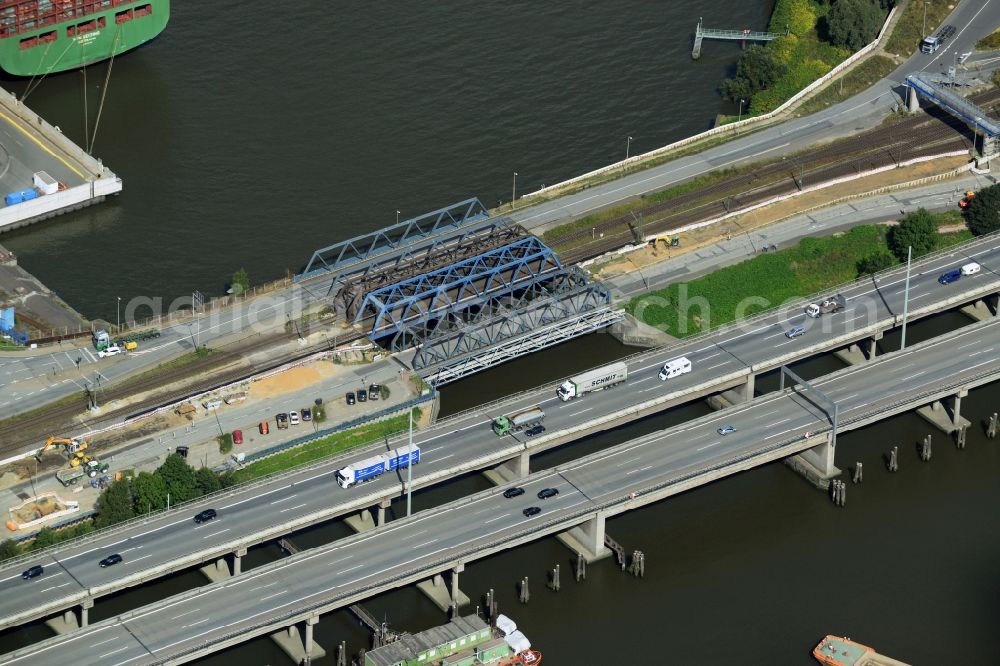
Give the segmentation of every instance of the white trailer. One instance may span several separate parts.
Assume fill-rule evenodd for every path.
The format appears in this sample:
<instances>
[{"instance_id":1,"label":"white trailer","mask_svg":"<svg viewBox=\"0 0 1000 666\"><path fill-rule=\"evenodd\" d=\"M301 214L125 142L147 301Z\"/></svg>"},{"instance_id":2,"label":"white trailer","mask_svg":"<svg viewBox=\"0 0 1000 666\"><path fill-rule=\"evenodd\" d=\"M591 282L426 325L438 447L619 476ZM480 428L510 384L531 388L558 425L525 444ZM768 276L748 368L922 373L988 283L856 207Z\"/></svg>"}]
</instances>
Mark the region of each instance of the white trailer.
<instances>
[{"instance_id":1,"label":"white trailer","mask_svg":"<svg viewBox=\"0 0 1000 666\"><path fill-rule=\"evenodd\" d=\"M658 374L659 379L662 381L690 372L692 368L692 362L686 357L681 357L670 360L665 363Z\"/></svg>"},{"instance_id":2,"label":"white trailer","mask_svg":"<svg viewBox=\"0 0 1000 666\"><path fill-rule=\"evenodd\" d=\"M617 362L612 364L595 369L570 378L557 388L557 395L563 402L590 392L610 388L626 381L628 373L628 365L623 362Z\"/></svg>"}]
</instances>

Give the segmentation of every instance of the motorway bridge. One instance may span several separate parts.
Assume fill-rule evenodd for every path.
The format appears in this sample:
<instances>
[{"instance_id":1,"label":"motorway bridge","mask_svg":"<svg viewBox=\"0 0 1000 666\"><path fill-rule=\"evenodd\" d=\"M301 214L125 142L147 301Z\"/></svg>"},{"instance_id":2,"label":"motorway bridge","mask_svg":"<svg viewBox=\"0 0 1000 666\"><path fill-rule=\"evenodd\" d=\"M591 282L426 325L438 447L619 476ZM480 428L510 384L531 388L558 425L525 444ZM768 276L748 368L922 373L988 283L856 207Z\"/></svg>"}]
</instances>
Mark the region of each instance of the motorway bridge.
<instances>
[{"instance_id":1,"label":"motorway bridge","mask_svg":"<svg viewBox=\"0 0 1000 666\"><path fill-rule=\"evenodd\" d=\"M415 437L423 452L423 461L414 469L414 488L424 487L469 472L502 464L509 478L526 475L531 455L691 400L727 391L731 403L751 397L756 374L860 341L871 351L873 339L900 323L905 277L899 269L857 283L841 291L848 299L847 310L815 320L805 317L800 302L699 337L670 348L640 354L630 360L630 379L620 388L564 403L555 398L554 384L443 420ZM370 449L236 489L6 563L0 571L0 627L9 627L77 606L88 607L99 597L175 572L224 557L234 557L233 569L239 571L239 557L252 546L332 518L376 506L379 516L402 491L401 479L389 474L360 488L344 490L335 486L332 475L337 468L372 454ZM1000 293L1000 238L989 237L917 262L910 280L910 315L914 319ZM537 404L547 411L545 436L524 440L521 436L497 438L488 427L492 417ZM683 354L692 360L694 371L666 383L655 377L665 360ZM983 264L984 271L949 285L940 285L936 278L945 270L967 262L971 257ZM23 595L19 571L36 562L46 567L48 583L36 585L31 596ZM219 510L223 519L193 531L189 529L191 515L208 506ZM127 559L112 570L95 567L95 562L109 552L122 552ZM783 333L794 324L809 327L804 336L788 340Z\"/></svg>"},{"instance_id":2,"label":"motorway bridge","mask_svg":"<svg viewBox=\"0 0 1000 666\"><path fill-rule=\"evenodd\" d=\"M829 440L831 425L829 415L817 406L815 389L838 402L842 432L1000 379L1000 320L992 319L812 382L808 391L801 384L661 432L654 433L521 480L527 494L507 500L499 487L264 566L228 580L209 585L0 657L0 664L87 663L97 654L106 665L183 663L240 642L304 622L309 636L320 615L396 587L451 570L456 577L467 563L539 538L572 529L593 548L603 547L605 519L738 472L815 447L818 441ZM224 512L217 523L198 528L185 519L184 533L201 539L201 531L216 531L227 524ZM55 576L15 583L19 586L73 586ZM554 487L560 494L548 500L535 499L536 492ZM522 511L529 506L543 507L539 516L526 517ZM735 425L736 431L724 437L716 432L722 425Z\"/></svg>"}]
</instances>

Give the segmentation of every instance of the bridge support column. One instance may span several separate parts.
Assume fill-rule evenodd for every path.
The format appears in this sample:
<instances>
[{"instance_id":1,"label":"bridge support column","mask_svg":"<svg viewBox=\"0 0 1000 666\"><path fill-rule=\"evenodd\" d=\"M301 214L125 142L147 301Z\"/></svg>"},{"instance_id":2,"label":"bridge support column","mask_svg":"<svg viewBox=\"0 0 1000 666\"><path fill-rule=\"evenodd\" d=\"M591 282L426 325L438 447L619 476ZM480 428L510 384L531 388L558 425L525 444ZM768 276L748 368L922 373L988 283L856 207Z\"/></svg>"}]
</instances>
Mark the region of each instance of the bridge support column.
<instances>
[{"instance_id":1,"label":"bridge support column","mask_svg":"<svg viewBox=\"0 0 1000 666\"><path fill-rule=\"evenodd\" d=\"M706 402L714 409L723 409L743 403L752 400L754 396L755 386L755 374L749 374L746 378L743 384L735 388L724 391L722 393L708 397Z\"/></svg>"},{"instance_id":2,"label":"bridge support column","mask_svg":"<svg viewBox=\"0 0 1000 666\"><path fill-rule=\"evenodd\" d=\"M228 579L232 574L228 560L228 556L224 556L215 561L200 567L200 571L212 582L217 582Z\"/></svg>"},{"instance_id":3,"label":"bridge support column","mask_svg":"<svg viewBox=\"0 0 1000 666\"><path fill-rule=\"evenodd\" d=\"M908 112L913 113L917 112L919 109L919 99L915 89L911 86L907 86L907 108Z\"/></svg>"},{"instance_id":4,"label":"bridge support column","mask_svg":"<svg viewBox=\"0 0 1000 666\"><path fill-rule=\"evenodd\" d=\"M967 390L962 389L955 395L940 401L936 401L929 406L918 409L917 413L933 425L946 433L951 433L964 427L968 427L971 423L960 414L961 399L968 394Z\"/></svg>"},{"instance_id":5,"label":"bridge support column","mask_svg":"<svg viewBox=\"0 0 1000 666\"><path fill-rule=\"evenodd\" d=\"M232 576L237 576L241 574L241 558L247 554L247 550L245 547L234 552L232 556L232 565L231 572Z\"/></svg>"},{"instance_id":6,"label":"bridge support column","mask_svg":"<svg viewBox=\"0 0 1000 666\"><path fill-rule=\"evenodd\" d=\"M56 617L45 620L45 624L58 635L69 633L80 629L78 606L65 610L61 616Z\"/></svg>"},{"instance_id":7,"label":"bridge support column","mask_svg":"<svg viewBox=\"0 0 1000 666\"><path fill-rule=\"evenodd\" d=\"M527 451L523 451L515 457L503 463L497 467L486 471L484 474L490 481L497 485L504 485L511 482L515 482L527 477L530 473L530 453Z\"/></svg>"},{"instance_id":8,"label":"bridge support column","mask_svg":"<svg viewBox=\"0 0 1000 666\"><path fill-rule=\"evenodd\" d=\"M873 336L865 338L855 343L850 345L845 349L840 349L834 352L835 356L849 365L857 365L869 361L874 360L877 354L877 342L882 339L883 333L880 332Z\"/></svg>"},{"instance_id":9,"label":"bridge support column","mask_svg":"<svg viewBox=\"0 0 1000 666\"><path fill-rule=\"evenodd\" d=\"M605 515L599 512L595 517L565 532L558 534L557 538L574 553L582 556L588 564L610 556L611 552L605 544Z\"/></svg>"},{"instance_id":10,"label":"bridge support column","mask_svg":"<svg viewBox=\"0 0 1000 666\"><path fill-rule=\"evenodd\" d=\"M830 480L839 475L842 471L835 466L835 450L831 443L831 434L828 432L807 438L809 442L816 442L811 448L793 456L784 459L785 463L817 488L824 491L828 489Z\"/></svg>"},{"instance_id":11,"label":"bridge support column","mask_svg":"<svg viewBox=\"0 0 1000 666\"><path fill-rule=\"evenodd\" d=\"M452 608L458 608L470 603L470 598L458 588L458 574L464 570L464 563L458 563L451 571L450 591L442 574L436 574L429 580L418 583L417 588L427 596L438 608L447 613Z\"/></svg>"},{"instance_id":12,"label":"bridge support column","mask_svg":"<svg viewBox=\"0 0 1000 666\"><path fill-rule=\"evenodd\" d=\"M89 622L89 609L94 606L94 599L86 599L79 607L79 618L80 628L84 628L88 626Z\"/></svg>"},{"instance_id":13,"label":"bridge support column","mask_svg":"<svg viewBox=\"0 0 1000 666\"><path fill-rule=\"evenodd\" d=\"M386 510L390 508L392 501L390 497L381 501L377 507L376 520L376 526L382 526L385 521L385 514Z\"/></svg>"},{"instance_id":14,"label":"bridge support column","mask_svg":"<svg viewBox=\"0 0 1000 666\"><path fill-rule=\"evenodd\" d=\"M347 525L359 533L365 532L375 528L377 526L369 509L366 508L361 510L358 514L348 516L343 520Z\"/></svg>"},{"instance_id":15,"label":"bridge support column","mask_svg":"<svg viewBox=\"0 0 1000 666\"><path fill-rule=\"evenodd\" d=\"M297 664L308 665L315 659L319 659L327 655L325 650L313 640L313 626L319 622L319 615L308 617L304 622L304 630L301 635L297 624L293 624L284 630L276 632L271 635L272 640Z\"/></svg>"},{"instance_id":16,"label":"bridge support column","mask_svg":"<svg viewBox=\"0 0 1000 666\"><path fill-rule=\"evenodd\" d=\"M960 308L960 312L968 316L975 321L982 321L994 318L997 314L996 295L979 300L972 304Z\"/></svg>"}]
</instances>

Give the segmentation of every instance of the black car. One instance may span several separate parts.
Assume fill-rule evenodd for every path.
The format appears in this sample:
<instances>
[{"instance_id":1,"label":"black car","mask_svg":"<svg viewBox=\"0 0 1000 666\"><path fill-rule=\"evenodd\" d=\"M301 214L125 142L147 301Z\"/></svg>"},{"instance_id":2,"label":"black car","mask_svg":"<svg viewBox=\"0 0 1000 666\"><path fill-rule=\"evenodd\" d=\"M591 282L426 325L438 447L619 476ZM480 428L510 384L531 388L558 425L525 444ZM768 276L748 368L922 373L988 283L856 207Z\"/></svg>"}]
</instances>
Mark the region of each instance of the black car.
<instances>
[{"instance_id":1,"label":"black car","mask_svg":"<svg viewBox=\"0 0 1000 666\"><path fill-rule=\"evenodd\" d=\"M545 488L537 493L537 497L540 499L545 499L550 498L555 496L559 493L558 489L552 488Z\"/></svg>"},{"instance_id":2,"label":"black car","mask_svg":"<svg viewBox=\"0 0 1000 666\"><path fill-rule=\"evenodd\" d=\"M524 494L525 490L520 487L514 487L507 489L503 492L503 496L508 499L516 497Z\"/></svg>"},{"instance_id":3,"label":"black car","mask_svg":"<svg viewBox=\"0 0 1000 666\"><path fill-rule=\"evenodd\" d=\"M217 513L215 509L206 509L199 513L194 517L194 522L200 524L212 520L217 517Z\"/></svg>"},{"instance_id":4,"label":"black car","mask_svg":"<svg viewBox=\"0 0 1000 666\"><path fill-rule=\"evenodd\" d=\"M22 578L26 580L34 578L40 576L45 571L41 565L34 565L22 573Z\"/></svg>"},{"instance_id":5,"label":"black car","mask_svg":"<svg viewBox=\"0 0 1000 666\"><path fill-rule=\"evenodd\" d=\"M357 399L359 402L363 402L367 401L368 397L366 390L363 388L357 391Z\"/></svg>"},{"instance_id":6,"label":"black car","mask_svg":"<svg viewBox=\"0 0 1000 666\"><path fill-rule=\"evenodd\" d=\"M350 405L354 405L356 401L354 392L347 392L346 395L346 404L350 406Z\"/></svg>"},{"instance_id":7,"label":"black car","mask_svg":"<svg viewBox=\"0 0 1000 666\"><path fill-rule=\"evenodd\" d=\"M310 408L303 408L301 411L301 419L304 423L312 420L312 413Z\"/></svg>"},{"instance_id":8,"label":"black car","mask_svg":"<svg viewBox=\"0 0 1000 666\"><path fill-rule=\"evenodd\" d=\"M123 559L121 555L116 553L108 556L103 559L99 562L100 567L105 568L120 563Z\"/></svg>"},{"instance_id":9,"label":"black car","mask_svg":"<svg viewBox=\"0 0 1000 666\"><path fill-rule=\"evenodd\" d=\"M544 425L538 424L528 429L525 433L529 437L538 435L545 432L546 429Z\"/></svg>"},{"instance_id":10,"label":"black car","mask_svg":"<svg viewBox=\"0 0 1000 666\"><path fill-rule=\"evenodd\" d=\"M537 515L541 512L541 508L532 506L524 509L522 513L526 517L531 517Z\"/></svg>"},{"instance_id":11,"label":"black car","mask_svg":"<svg viewBox=\"0 0 1000 666\"><path fill-rule=\"evenodd\" d=\"M368 390L368 394L369 400L379 400L381 396L381 388L379 384L371 384Z\"/></svg>"}]
</instances>

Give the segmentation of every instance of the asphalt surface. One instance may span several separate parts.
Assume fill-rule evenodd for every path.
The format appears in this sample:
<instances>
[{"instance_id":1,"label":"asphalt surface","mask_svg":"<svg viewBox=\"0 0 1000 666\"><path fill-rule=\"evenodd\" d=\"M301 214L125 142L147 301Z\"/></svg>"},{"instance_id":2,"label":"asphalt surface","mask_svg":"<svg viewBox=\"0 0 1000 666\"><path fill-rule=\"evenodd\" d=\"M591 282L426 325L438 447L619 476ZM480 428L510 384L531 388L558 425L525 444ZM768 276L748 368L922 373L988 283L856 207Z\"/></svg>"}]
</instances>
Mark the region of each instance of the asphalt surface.
<instances>
[{"instance_id":1,"label":"asphalt surface","mask_svg":"<svg viewBox=\"0 0 1000 666\"><path fill-rule=\"evenodd\" d=\"M326 519L377 503L378 498L393 494L401 488L401 476L389 473L359 488L340 489L332 478L337 468L373 454L371 447L344 458L210 500L201 501L132 526L113 529L81 545L60 547L54 554L0 568L0 628L69 605L80 595L97 596L210 558L257 534L284 534L292 530L291 521ZM538 404L545 410L547 432L540 437L553 437L559 431L730 375L737 376L751 366L758 370L830 349L835 338L902 313L904 272L898 270L875 281L863 281L842 293L849 300L846 310L814 319L805 316L800 303L676 346L665 352L656 351L631 359L628 381L613 390L561 403L551 386L518 396L504 403L477 409L443 422L415 435L422 461L413 471L414 486L452 477L463 470L477 469L485 458L502 454L512 458L522 447L523 435L499 438L489 429L491 419ZM971 289L988 292L1000 285L1000 238L991 237L975 243L973 251L939 255L915 266L910 281L910 313ZM683 355L692 361L693 371L662 383L656 376L665 360ZM971 260L981 263L983 271L948 285L939 284L938 276ZM33 595L26 595L19 573L33 563L46 567L45 581L33 580ZM211 525L193 529L190 520L196 512L209 507L219 510L221 518ZM110 553L126 551L133 554L112 569L98 569L96 562ZM797 324L807 328L803 336L790 339L784 333Z\"/></svg>"},{"instance_id":2,"label":"asphalt surface","mask_svg":"<svg viewBox=\"0 0 1000 666\"><path fill-rule=\"evenodd\" d=\"M972 50L973 44L1000 23L1000 2L962 2L946 21L958 30L947 46L934 55L917 53L885 79L852 98L807 117L795 119L699 153L552 201L533 206L526 200L524 209L513 212L510 216L534 233L649 192L663 189L705 173L742 162L792 154L814 144L849 135L875 125L903 101L901 84L909 73L922 70L936 71L953 63L956 54ZM87 381L96 384L98 372L105 383L156 365L200 344L212 345L229 337L283 329L289 314L294 321L297 312L323 298L326 286L318 279L303 291L298 287L215 314L190 325L184 324L167 328L155 345L144 345L140 353L124 358L98 360L92 349L81 348L28 357L0 359L0 420L83 390Z\"/></svg>"},{"instance_id":3,"label":"asphalt surface","mask_svg":"<svg viewBox=\"0 0 1000 666\"><path fill-rule=\"evenodd\" d=\"M74 663L99 661L110 666L147 663L199 649L211 641L251 636L250 631L298 611L392 586L386 579L442 569L451 560L471 561L493 549L540 533L539 529L591 512L634 493L661 492L663 487L699 472L710 473L747 456L763 456L777 446L829 428L829 418L800 392L770 395L687 424L629 442L552 470L532 475L522 483L527 493L515 499L505 499L499 487L388 525L257 569L236 578L189 592L20 651L20 656L0 656L0 663ZM841 425L862 419L880 410L891 409L905 396L919 396L938 387L1000 371L998 320L945 336L875 362L847 369L814 383L839 402ZM120 546L125 562L103 571L92 561L72 573L88 583L107 573L119 573L128 563L151 557L144 549ZM229 529L240 518L223 508L217 520L197 527L186 517L177 524L193 537L205 539ZM73 585L61 571L50 572L30 581L4 577L0 582L43 592ZM540 500L536 494L545 487L559 490L557 497ZM530 505L542 508L540 515L528 518L521 512ZM730 424L737 430L722 437L716 430ZM105 553L92 552L91 561Z\"/></svg>"},{"instance_id":4,"label":"asphalt surface","mask_svg":"<svg viewBox=\"0 0 1000 666\"><path fill-rule=\"evenodd\" d=\"M971 51L979 39L993 32L1000 21L1000 3L989 0L972 2L968 0L960 3L944 23L956 26L956 33L948 43L935 54L916 53L887 77L857 95L809 116L793 119L690 156L680 158L556 200L531 206L530 194L518 204L526 207L510 216L536 234L570 220L636 198L645 193L665 189L703 174L744 162L767 160L796 153L809 146L854 134L877 125L898 106L905 106L905 91L903 84L907 75L919 71L941 71L953 64L956 54Z\"/></svg>"}]
</instances>

